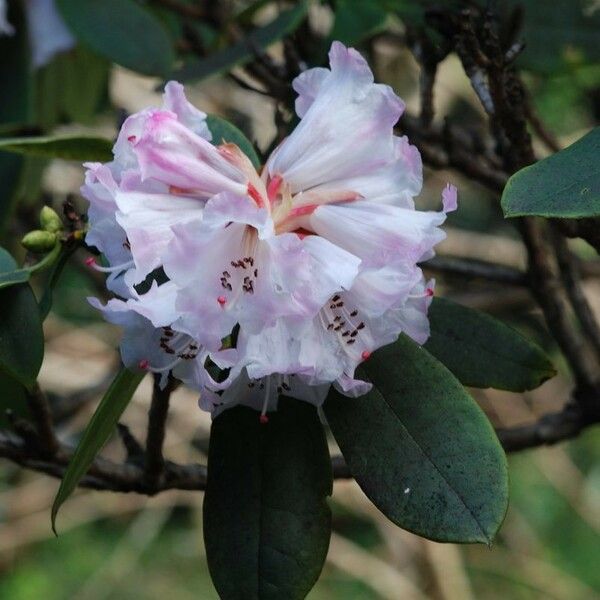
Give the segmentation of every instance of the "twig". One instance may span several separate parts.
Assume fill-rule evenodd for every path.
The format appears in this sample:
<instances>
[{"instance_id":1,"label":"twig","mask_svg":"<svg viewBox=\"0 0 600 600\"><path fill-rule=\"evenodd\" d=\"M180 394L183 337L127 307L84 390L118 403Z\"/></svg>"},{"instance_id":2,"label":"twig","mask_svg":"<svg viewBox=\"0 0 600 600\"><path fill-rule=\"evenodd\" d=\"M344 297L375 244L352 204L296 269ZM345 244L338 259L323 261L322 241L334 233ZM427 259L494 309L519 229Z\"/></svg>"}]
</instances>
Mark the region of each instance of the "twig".
<instances>
[{"instance_id":1,"label":"twig","mask_svg":"<svg viewBox=\"0 0 600 600\"><path fill-rule=\"evenodd\" d=\"M150 487L146 481L143 467L129 462L118 464L98 456L89 468L88 472L82 479L79 485L83 487L101 490L124 492L134 492L151 496L158 492L171 489L192 490L201 490L205 488L206 480L206 467L198 464L179 465L166 460L163 476L157 486ZM53 457L49 458L41 453L40 450L29 445L21 438L11 432L0 430L0 456L26 468L59 478L63 477L74 450L66 445L61 445Z\"/></svg>"},{"instance_id":2,"label":"twig","mask_svg":"<svg viewBox=\"0 0 600 600\"><path fill-rule=\"evenodd\" d=\"M561 294L560 283L555 273L551 260L553 249L545 238L545 230L544 225L540 219L532 218L526 218L522 220L523 237L529 253L529 269L531 280L531 290L542 308L547 323L567 360L579 386L587 389L596 387L597 371L590 363L580 335L573 329L568 308Z\"/></svg>"},{"instance_id":3,"label":"twig","mask_svg":"<svg viewBox=\"0 0 600 600\"><path fill-rule=\"evenodd\" d=\"M532 104L531 98L527 95L525 107L527 118L533 130L540 139L546 146L550 150L553 152L557 152L561 150L561 147L558 141L551 132L547 129L542 121L535 111Z\"/></svg>"},{"instance_id":4,"label":"twig","mask_svg":"<svg viewBox=\"0 0 600 600\"><path fill-rule=\"evenodd\" d=\"M545 415L532 424L509 428L496 429L496 432L505 450L511 452L547 445L551 445L577 436L586 426L593 424L584 420L578 406L570 404L561 411Z\"/></svg>"},{"instance_id":5,"label":"twig","mask_svg":"<svg viewBox=\"0 0 600 600\"><path fill-rule=\"evenodd\" d=\"M48 401L37 382L32 389L27 394L27 400L30 413L35 425L40 448L44 455L52 457L57 451L59 446L53 427L53 420Z\"/></svg>"},{"instance_id":6,"label":"twig","mask_svg":"<svg viewBox=\"0 0 600 600\"><path fill-rule=\"evenodd\" d=\"M151 404L149 413L145 455L144 476L146 483L149 488L157 488L164 471L165 463L162 450L165 436L165 429L172 389L172 380L168 381L166 386L162 390L160 384L160 375L155 375Z\"/></svg>"},{"instance_id":7,"label":"twig","mask_svg":"<svg viewBox=\"0 0 600 600\"><path fill-rule=\"evenodd\" d=\"M81 487L107 491L128 492L151 495L170 489L191 490L204 490L206 485L206 466L198 464L181 465L165 460L163 474L156 484L149 484L144 467L132 462L118 464L98 456L80 483ZM571 403L560 412L545 415L532 424L511 428L498 429L497 434L506 452L512 452L547 444L553 444L576 436L586 428L600 421L600 414L583 413L579 404ZM7 431L0 430L0 456L26 468L60 478L64 475L69 461L73 453L73 449L65 445L60 445L56 453L50 458L15 434ZM331 460L334 479L347 479L352 477L342 456L334 455Z\"/></svg>"},{"instance_id":8,"label":"twig","mask_svg":"<svg viewBox=\"0 0 600 600\"><path fill-rule=\"evenodd\" d=\"M597 356L600 361L600 327L594 315L591 307L585 295L581 282L581 278L578 263L576 258L569 249L565 239L555 227L553 228L554 238L554 246L556 253L558 263L566 291L575 312L581 324L583 334L591 344Z\"/></svg>"},{"instance_id":9,"label":"twig","mask_svg":"<svg viewBox=\"0 0 600 600\"><path fill-rule=\"evenodd\" d=\"M468 278L478 278L490 281L509 285L520 286L526 286L528 282L526 273L518 269L481 260L473 259L468 259L454 256L442 255L438 255L423 264L424 268L446 274L455 275Z\"/></svg>"}]
</instances>

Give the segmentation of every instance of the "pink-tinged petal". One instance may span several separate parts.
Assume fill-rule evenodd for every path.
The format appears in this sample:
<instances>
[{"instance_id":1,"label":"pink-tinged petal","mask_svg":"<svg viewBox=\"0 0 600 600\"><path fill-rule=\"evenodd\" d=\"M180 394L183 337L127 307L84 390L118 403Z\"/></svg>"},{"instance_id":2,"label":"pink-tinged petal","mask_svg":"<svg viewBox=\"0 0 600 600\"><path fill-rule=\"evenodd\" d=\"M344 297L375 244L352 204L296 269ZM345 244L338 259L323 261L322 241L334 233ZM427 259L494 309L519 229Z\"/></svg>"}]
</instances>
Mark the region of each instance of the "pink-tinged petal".
<instances>
[{"instance_id":1,"label":"pink-tinged petal","mask_svg":"<svg viewBox=\"0 0 600 600\"><path fill-rule=\"evenodd\" d=\"M404 302L422 277L421 269L415 266L401 265L387 265L378 269L363 269L355 280L350 292L353 305L361 307L362 313L370 317L378 317L396 305Z\"/></svg>"},{"instance_id":2,"label":"pink-tinged petal","mask_svg":"<svg viewBox=\"0 0 600 600\"><path fill-rule=\"evenodd\" d=\"M256 229L259 233L259 238L269 237L273 235L273 225L267 209L258 206L247 196L242 196L224 193L213 197L208 201L204 210L203 221L206 227L212 229L224 228L230 222L250 225Z\"/></svg>"},{"instance_id":3,"label":"pink-tinged petal","mask_svg":"<svg viewBox=\"0 0 600 600\"><path fill-rule=\"evenodd\" d=\"M133 268L132 256L128 246L126 233L116 220L116 205L114 199L117 187L110 170L107 166L96 163L86 163L87 170L85 177L85 182L81 189L82 195L89 201L88 216L90 228L86 236L86 243L97 248L103 253L110 266L116 269L108 275L107 284L108 289L121 296L125 297L129 295L128 281L122 276ZM117 268L121 265L122 269Z\"/></svg>"},{"instance_id":4,"label":"pink-tinged petal","mask_svg":"<svg viewBox=\"0 0 600 600\"><path fill-rule=\"evenodd\" d=\"M257 411L257 420L261 413L265 415L278 409L279 396L283 388L286 396L307 402L315 406L321 406L327 395L330 385L308 385L301 376L288 377L270 376L256 379L243 370L240 375L230 387L221 394L215 394L208 390L201 394L199 405L204 410L212 414L213 419L226 409L239 405L250 407ZM263 422L269 421L267 416Z\"/></svg>"},{"instance_id":5,"label":"pink-tinged petal","mask_svg":"<svg viewBox=\"0 0 600 600\"><path fill-rule=\"evenodd\" d=\"M181 223L185 223L193 221L201 221L204 203L197 199L165 194L156 194L135 192L116 192L115 201L118 208L116 215L116 220L126 233L129 247L137 269L137 284L155 269L162 265L163 253L173 238L172 226Z\"/></svg>"},{"instance_id":6,"label":"pink-tinged petal","mask_svg":"<svg viewBox=\"0 0 600 600\"><path fill-rule=\"evenodd\" d=\"M159 285L154 281L148 291L143 294L136 294L126 302L129 309L144 317L156 327L172 326L177 320L179 315L175 305L176 301L177 289L175 285L171 282L167 282Z\"/></svg>"},{"instance_id":7,"label":"pink-tinged petal","mask_svg":"<svg viewBox=\"0 0 600 600\"><path fill-rule=\"evenodd\" d=\"M399 329L410 337L419 344L424 344L427 340L430 334L429 321L427 315L428 309L433 298L433 292L435 285L434 279L427 282L423 280L411 291L411 297L401 306L388 312L385 316L390 326Z\"/></svg>"},{"instance_id":8,"label":"pink-tinged petal","mask_svg":"<svg viewBox=\"0 0 600 600\"><path fill-rule=\"evenodd\" d=\"M313 272L312 281L313 294L319 294L317 302L321 305L334 293L338 291L351 288L359 271L360 259L353 254L319 236L306 236L303 241L304 247L310 254L313 261L312 268Z\"/></svg>"},{"instance_id":9,"label":"pink-tinged petal","mask_svg":"<svg viewBox=\"0 0 600 600\"><path fill-rule=\"evenodd\" d=\"M330 52L331 71L328 76L322 72L315 77L319 85L308 86L308 81L300 81L300 88L309 87L315 92L314 98L295 130L275 151L268 160L266 168L271 176L280 175L289 183L293 194L333 180L340 180L367 173L388 163L393 153L393 126L403 111L404 105L388 86L373 83L373 76L367 63L356 50L347 48L335 41ZM310 94L303 96L301 111L309 101Z\"/></svg>"},{"instance_id":10,"label":"pink-tinged petal","mask_svg":"<svg viewBox=\"0 0 600 600\"><path fill-rule=\"evenodd\" d=\"M178 121L176 114L166 111L154 111L144 124L141 137L133 147L143 178L152 178L179 189L195 191L197 195L207 197L226 191L243 195L247 192L247 179L242 172L223 157L217 148L201 137L195 134Z\"/></svg>"},{"instance_id":11,"label":"pink-tinged petal","mask_svg":"<svg viewBox=\"0 0 600 600\"><path fill-rule=\"evenodd\" d=\"M368 393L372 388L372 384L361 380L355 379L343 373L334 383L334 387L340 392L346 396L356 398Z\"/></svg>"},{"instance_id":12,"label":"pink-tinged petal","mask_svg":"<svg viewBox=\"0 0 600 600\"><path fill-rule=\"evenodd\" d=\"M413 265L421 260L438 243L445 238L445 234L439 227L445 219L445 213L417 211L386 204L358 201L344 205L331 205L319 207L310 217L311 229L328 240L361 258L365 267L379 267L398 262L408 265Z\"/></svg>"},{"instance_id":13,"label":"pink-tinged petal","mask_svg":"<svg viewBox=\"0 0 600 600\"><path fill-rule=\"evenodd\" d=\"M41 67L46 64L58 53L72 49L75 45L75 40L67 28L56 7L54 0L25 0L25 8L33 68Z\"/></svg>"},{"instance_id":14,"label":"pink-tinged petal","mask_svg":"<svg viewBox=\"0 0 600 600\"><path fill-rule=\"evenodd\" d=\"M322 84L331 74L331 70L321 67L317 67L306 70L295 78L293 82L293 89L297 92L298 96L295 102L295 106L297 115L302 118L310 107L318 94Z\"/></svg>"},{"instance_id":15,"label":"pink-tinged petal","mask_svg":"<svg viewBox=\"0 0 600 600\"><path fill-rule=\"evenodd\" d=\"M192 105L186 98L183 85L174 81L169 81L165 87L163 98L163 105L165 109L176 114L179 122L199 136L210 142L212 139L212 134L207 126L206 119L207 115Z\"/></svg>"},{"instance_id":16,"label":"pink-tinged petal","mask_svg":"<svg viewBox=\"0 0 600 600\"><path fill-rule=\"evenodd\" d=\"M310 204L320 205L335 202L337 198L352 199L353 194L359 198L372 202L391 204L407 208L414 208L413 198L420 193L422 185L422 165L420 155L417 149L408 143L407 137L394 137L394 151L387 163L367 173L351 176L345 179L329 181L300 194L294 200L294 206Z\"/></svg>"},{"instance_id":17,"label":"pink-tinged petal","mask_svg":"<svg viewBox=\"0 0 600 600\"><path fill-rule=\"evenodd\" d=\"M104 307L97 298L88 298L89 303L95 308L101 311L106 320L121 327L123 331L123 335L120 345L121 356L124 364L129 368L136 370L140 367L140 363L151 365L156 371L165 367L174 359L161 349L160 342L162 330L156 328L145 318L130 308L126 302L116 299L110 300Z\"/></svg>"},{"instance_id":18,"label":"pink-tinged petal","mask_svg":"<svg viewBox=\"0 0 600 600\"><path fill-rule=\"evenodd\" d=\"M442 193L443 211L446 213L454 211L457 209L457 188L453 184L447 183Z\"/></svg>"}]
</instances>

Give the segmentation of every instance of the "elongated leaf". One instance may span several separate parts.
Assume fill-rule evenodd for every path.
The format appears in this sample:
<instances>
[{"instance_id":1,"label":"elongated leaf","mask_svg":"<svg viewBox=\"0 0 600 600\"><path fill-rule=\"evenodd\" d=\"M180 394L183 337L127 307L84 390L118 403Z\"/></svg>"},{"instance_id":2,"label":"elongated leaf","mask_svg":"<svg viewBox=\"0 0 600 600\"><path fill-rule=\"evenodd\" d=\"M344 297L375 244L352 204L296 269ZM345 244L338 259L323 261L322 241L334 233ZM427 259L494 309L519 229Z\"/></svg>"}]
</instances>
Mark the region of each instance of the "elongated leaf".
<instances>
[{"instance_id":1,"label":"elongated leaf","mask_svg":"<svg viewBox=\"0 0 600 600\"><path fill-rule=\"evenodd\" d=\"M244 40L228 47L201 60L195 60L186 64L172 74L172 77L180 81L198 80L227 71L238 65L242 65L250 61L254 55L254 49L263 49L294 31L300 24L306 15L308 3L304 0L297 3L294 8L284 11L271 22L263 27L258 28L249 33Z\"/></svg>"},{"instance_id":2,"label":"elongated leaf","mask_svg":"<svg viewBox=\"0 0 600 600\"><path fill-rule=\"evenodd\" d=\"M392 521L401 527L433 540L451 542L477 542L490 543L503 520L507 505L508 489L506 461L503 451L487 418L450 372L423 349L403 335L397 342L378 351L362 366L360 375L373 381L373 390L360 398L348 398L333 390L323 406L329 424L353 475L370 500Z\"/></svg>"},{"instance_id":3,"label":"elongated leaf","mask_svg":"<svg viewBox=\"0 0 600 600\"><path fill-rule=\"evenodd\" d=\"M54 137L46 137L0 138L0 150L25 155L50 158L58 158L67 160L86 161L108 161L112 159L112 142L104 138L88 136L58 136Z\"/></svg>"},{"instance_id":4,"label":"elongated leaf","mask_svg":"<svg viewBox=\"0 0 600 600\"><path fill-rule=\"evenodd\" d=\"M226 142L235 143L246 155L257 169L260 165L260 160L253 145L243 133L242 131L232 124L224 119L215 115L207 115L207 124L212 134L212 143L216 145Z\"/></svg>"},{"instance_id":5,"label":"elongated leaf","mask_svg":"<svg viewBox=\"0 0 600 600\"><path fill-rule=\"evenodd\" d=\"M14 283L9 287L0 288L0 369L27 387L31 387L35 382L42 363L44 347L42 326L37 303L34 295L28 283ZM19 271L13 258L4 250L0 248L0 282L4 274L13 275Z\"/></svg>"},{"instance_id":6,"label":"elongated leaf","mask_svg":"<svg viewBox=\"0 0 600 600\"><path fill-rule=\"evenodd\" d=\"M465 307L443 298L435 298L429 311L431 335L424 348L441 362L465 385L483 388L492 388L520 392L536 388L557 373L550 361L541 349L518 332L494 318L479 311Z\"/></svg>"},{"instance_id":7,"label":"elongated leaf","mask_svg":"<svg viewBox=\"0 0 600 600\"><path fill-rule=\"evenodd\" d=\"M272 414L268 424L260 425L257 411L239 406L225 411L214 420L211 433L208 463L208 478L204 504L204 534L209 570L220 597L224 600L262 600L268 598L303 599L317 580L323 565L329 544L331 517L326 498L332 492L332 474L326 440L314 406L282 397L277 412Z\"/></svg>"},{"instance_id":8,"label":"elongated leaf","mask_svg":"<svg viewBox=\"0 0 600 600\"><path fill-rule=\"evenodd\" d=\"M501 203L506 217L534 215L548 217L571 218L593 217L600 216L600 127L597 127L569 147L551 156L521 170L510 178L504 190Z\"/></svg>"},{"instance_id":9,"label":"elongated leaf","mask_svg":"<svg viewBox=\"0 0 600 600\"><path fill-rule=\"evenodd\" d=\"M86 428L63 477L52 507L51 516L53 530L56 534L56 517L59 509L76 487L80 479L84 476L97 454L109 438L116 426L119 419L144 376L143 372L132 372L123 367L115 378L104 396Z\"/></svg>"},{"instance_id":10,"label":"elongated leaf","mask_svg":"<svg viewBox=\"0 0 600 600\"><path fill-rule=\"evenodd\" d=\"M125 67L147 75L165 75L170 71L174 58L174 52L168 32L154 15L133 0L57 0L57 4L68 26L81 41L103 56Z\"/></svg>"}]
</instances>

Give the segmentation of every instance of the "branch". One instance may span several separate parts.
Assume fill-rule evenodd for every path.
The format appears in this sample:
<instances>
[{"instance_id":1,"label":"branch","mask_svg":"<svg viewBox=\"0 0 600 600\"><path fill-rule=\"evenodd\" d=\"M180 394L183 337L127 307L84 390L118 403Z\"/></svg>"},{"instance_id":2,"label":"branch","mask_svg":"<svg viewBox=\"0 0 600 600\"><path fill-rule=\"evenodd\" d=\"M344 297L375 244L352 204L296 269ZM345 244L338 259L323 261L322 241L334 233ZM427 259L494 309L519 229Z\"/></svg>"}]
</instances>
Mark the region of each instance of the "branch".
<instances>
[{"instance_id":1,"label":"branch","mask_svg":"<svg viewBox=\"0 0 600 600\"><path fill-rule=\"evenodd\" d=\"M425 164L437 169L454 168L470 178L479 182L495 193L501 193L508 179L508 175L495 164L493 157L484 153L485 143L477 138L473 133L455 125L446 125L444 129L436 128L430 128L424 133L418 118L408 114L404 114L399 121L398 128L402 134L406 134L419 151Z\"/></svg>"},{"instance_id":2,"label":"branch","mask_svg":"<svg viewBox=\"0 0 600 600\"><path fill-rule=\"evenodd\" d=\"M546 239L546 229L543 222L536 218L523 218L522 223L522 235L528 250L529 258L529 268L531 280L531 290L542 309L549 328L555 338L567 360L579 387L586 389L593 389L597 383L597 370L590 362L589 358L580 335L573 329L567 305L561 293L560 282L555 273L552 263L553 249Z\"/></svg>"},{"instance_id":3,"label":"branch","mask_svg":"<svg viewBox=\"0 0 600 600\"><path fill-rule=\"evenodd\" d=\"M149 484L145 468L137 464L129 462L118 464L98 456L78 485L81 487L105 491L124 492L133 492L150 496L162 491L174 489L196 491L205 489L207 472L206 466L199 464L181 465L165 460L162 475L155 484ZM506 452L513 452L544 445L554 444L575 437L588 427L600 422L600 411L594 414L582 412L580 404L570 402L562 411L545 415L532 424L510 428L498 428L496 432ZM61 479L75 450L65 445L60 445L55 455L49 458L36 447L12 432L0 430L0 456L26 468ZM347 479L352 477L343 457L335 454L331 460L334 479Z\"/></svg>"},{"instance_id":4,"label":"branch","mask_svg":"<svg viewBox=\"0 0 600 600\"><path fill-rule=\"evenodd\" d=\"M165 461L163 476L157 486L149 486L146 481L144 469L138 465L130 463L118 464L97 456L86 474L79 483L80 487L119 492L134 492L151 496L158 492L171 489L192 490L201 490L205 488L206 480L206 467L199 464L181 465ZM37 449L32 447L14 433L2 430L0 434L0 456L26 468L47 474L57 478L62 478L75 449L62 444L50 460Z\"/></svg>"},{"instance_id":5,"label":"branch","mask_svg":"<svg viewBox=\"0 0 600 600\"><path fill-rule=\"evenodd\" d=\"M160 375L155 375L153 391L148 420L148 425L144 469L144 477L147 485L151 488L157 488L159 484L165 468L165 462L162 451L165 435L165 429L168 412L171 393L173 389L173 382L170 378L163 390L160 385Z\"/></svg>"},{"instance_id":6,"label":"branch","mask_svg":"<svg viewBox=\"0 0 600 600\"><path fill-rule=\"evenodd\" d=\"M37 436L37 442L43 454L51 457L57 452L59 445L53 427L53 420L47 398L37 382L32 389L27 392L27 400L29 411L34 422Z\"/></svg>"},{"instance_id":7,"label":"branch","mask_svg":"<svg viewBox=\"0 0 600 600\"><path fill-rule=\"evenodd\" d=\"M581 282L581 276L577 259L570 250L564 237L558 232L556 227L553 228L554 238L554 245L558 263L566 291L575 312L581 324L583 335L586 337L593 347L597 357L600 361L600 327L591 307L585 295Z\"/></svg>"},{"instance_id":8,"label":"branch","mask_svg":"<svg viewBox=\"0 0 600 600\"><path fill-rule=\"evenodd\" d=\"M596 419L592 420L584 417L579 407L574 404L569 404L562 411L545 415L535 422L531 424L510 428L499 428L496 432L502 445L507 452L512 452L547 445L551 445L575 437L581 433L584 428L598 422Z\"/></svg>"},{"instance_id":9,"label":"branch","mask_svg":"<svg viewBox=\"0 0 600 600\"><path fill-rule=\"evenodd\" d=\"M455 275L467 278L477 278L508 285L519 286L526 286L528 283L527 274L518 269L481 260L463 258L455 256L445 255L438 255L428 260L423 266L426 269L439 272L446 274Z\"/></svg>"}]
</instances>

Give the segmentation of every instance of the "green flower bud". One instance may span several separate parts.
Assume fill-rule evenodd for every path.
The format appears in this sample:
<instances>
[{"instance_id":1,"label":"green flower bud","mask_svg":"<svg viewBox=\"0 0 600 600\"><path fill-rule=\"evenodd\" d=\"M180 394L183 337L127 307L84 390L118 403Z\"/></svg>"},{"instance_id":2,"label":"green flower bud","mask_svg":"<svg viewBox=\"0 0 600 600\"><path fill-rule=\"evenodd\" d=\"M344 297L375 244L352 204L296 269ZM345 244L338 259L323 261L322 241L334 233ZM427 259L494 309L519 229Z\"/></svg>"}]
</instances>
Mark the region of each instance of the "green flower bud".
<instances>
[{"instance_id":1,"label":"green flower bud","mask_svg":"<svg viewBox=\"0 0 600 600\"><path fill-rule=\"evenodd\" d=\"M45 206L41 209L40 216L40 224L43 230L47 232L56 233L63 230L63 224L61 219L57 213L49 206Z\"/></svg>"},{"instance_id":2,"label":"green flower bud","mask_svg":"<svg viewBox=\"0 0 600 600\"><path fill-rule=\"evenodd\" d=\"M49 231L34 230L24 236L21 241L22 245L28 250L35 253L44 253L53 249L57 242L57 234Z\"/></svg>"}]
</instances>

